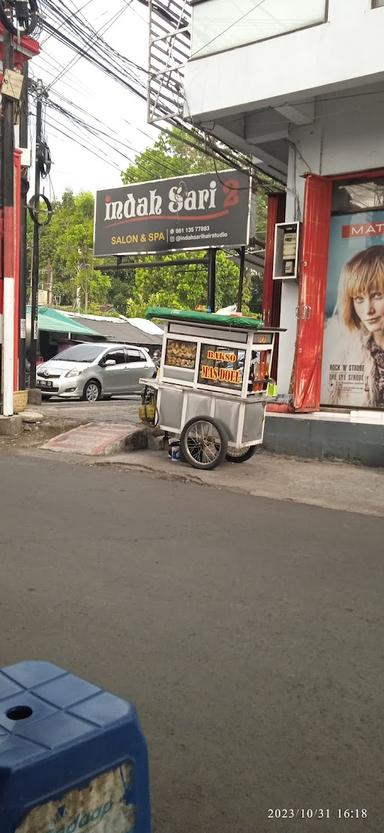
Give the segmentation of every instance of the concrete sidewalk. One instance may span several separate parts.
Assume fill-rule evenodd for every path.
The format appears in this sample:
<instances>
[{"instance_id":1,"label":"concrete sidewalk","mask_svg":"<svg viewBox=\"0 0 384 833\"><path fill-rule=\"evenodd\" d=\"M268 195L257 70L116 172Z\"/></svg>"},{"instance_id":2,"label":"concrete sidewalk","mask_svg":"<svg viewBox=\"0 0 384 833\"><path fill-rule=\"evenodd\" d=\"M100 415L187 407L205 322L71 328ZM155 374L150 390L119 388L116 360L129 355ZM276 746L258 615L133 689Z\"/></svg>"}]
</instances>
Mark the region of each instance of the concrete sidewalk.
<instances>
[{"instance_id":1,"label":"concrete sidewalk","mask_svg":"<svg viewBox=\"0 0 384 833\"><path fill-rule=\"evenodd\" d=\"M83 458L66 447L70 434L63 442L60 455L61 461L85 465L104 465L126 467L132 470L146 472L155 477L207 485L249 495L379 516L384 516L384 468L370 468L350 463L317 460L276 455L265 451L258 451L250 461L242 464L224 463L213 471L202 472L178 461L171 461L166 451L145 450L116 453L107 458L92 457L92 449L88 449L89 456ZM83 423L102 422L104 431L113 423L121 425L125 431L129 425L137 424L137 414L139 402L137 398L98 403L93 407L86 403L53 402L44 404L41 409L45 418L38 433L31 432L0 445L3 453L27 454L44 459L50 458L53 453L40 447L54 436L57 444L59 431L67 431Z\"/></svg>"},{"instance_id":2,"label":"concrete sidewalk","mask_svg":"<svg viewBox=\"0 0 384 833\"><path fill-rule=\"evenodd\" d=\"M324 462L273 455L263 451L258 452L250 461L242 464L224 463L215 470L205 472L194 469L179 461L172 461L166 451L145 450L116 455L96 462L98 466L123 466L130 469L150 473L158 477L202 484L255 496L266 497L274 499L378 516L384 516L384 470L368 468L336 462Z\"/></svg>"},{"instance_id":3,"label":"concrete sidewalk","mask_svg":"<svg viewBox=\"0 0 384 833\"><path fill-rule=\"evenodd\" d=\"M144 426L135 424L131 425L127 423L98 422L94 421L77 427L55 436L42 445L42 449L60 453L73 453L91 456L102 456L116 454L125 450L132 442L134 448L146 448L147 438Z\"/></svg>"}]
</instances>

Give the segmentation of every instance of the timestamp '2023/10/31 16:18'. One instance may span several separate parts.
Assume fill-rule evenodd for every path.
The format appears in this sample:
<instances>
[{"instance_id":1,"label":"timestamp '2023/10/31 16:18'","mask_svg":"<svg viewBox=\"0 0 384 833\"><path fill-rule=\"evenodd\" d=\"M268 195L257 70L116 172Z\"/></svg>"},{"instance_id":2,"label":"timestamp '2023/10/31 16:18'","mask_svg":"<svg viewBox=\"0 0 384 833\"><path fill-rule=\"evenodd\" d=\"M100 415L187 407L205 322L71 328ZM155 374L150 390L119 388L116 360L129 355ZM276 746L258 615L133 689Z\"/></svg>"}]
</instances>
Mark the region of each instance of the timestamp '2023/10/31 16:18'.
<instances>
[{"instance_id":1,"label":"timestamp '2023/10/31 16:18'","mask_svg":"<svg viewBox=\"0 0 384 833\"><path fill-rule=\"evenodd\" d=\"M302 807L296 808L269 808L267 815L268 819L283 820L298 818L305 820L320 819L356 820L360 819L363 820L368 818L368 811L366 808L350 807L339 807L333 810L325 807L317 808Z\"/></svg>"}]
</instances>

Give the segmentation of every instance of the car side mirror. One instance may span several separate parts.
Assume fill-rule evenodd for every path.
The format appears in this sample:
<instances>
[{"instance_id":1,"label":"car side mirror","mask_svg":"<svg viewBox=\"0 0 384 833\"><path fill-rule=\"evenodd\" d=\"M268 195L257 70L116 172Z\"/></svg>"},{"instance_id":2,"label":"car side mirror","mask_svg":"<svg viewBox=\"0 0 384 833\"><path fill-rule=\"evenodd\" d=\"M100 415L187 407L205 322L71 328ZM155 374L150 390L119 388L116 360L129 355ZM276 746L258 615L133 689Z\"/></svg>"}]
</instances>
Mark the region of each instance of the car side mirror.
<instances>
[{"instance_id":1,"label":"car side mirror","mask_svg":"<svg viewBox=\"0 0 384 833\"><path fill-rule=\"evenodd\" d=\"M106 367L111 367L116 365L116 360L112 359L108 359L104 362L103 366Z\"/></svg>"}]
</instances>

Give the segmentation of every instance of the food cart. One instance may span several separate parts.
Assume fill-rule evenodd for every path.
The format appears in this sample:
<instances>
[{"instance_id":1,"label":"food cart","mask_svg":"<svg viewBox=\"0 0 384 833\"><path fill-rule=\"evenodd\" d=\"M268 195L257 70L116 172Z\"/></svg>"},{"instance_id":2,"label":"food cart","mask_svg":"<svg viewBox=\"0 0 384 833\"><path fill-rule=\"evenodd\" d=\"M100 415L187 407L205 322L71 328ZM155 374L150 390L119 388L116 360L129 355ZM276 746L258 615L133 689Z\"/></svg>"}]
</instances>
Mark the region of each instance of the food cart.
<instances>
[{"instance_id":1,"label":"food cart","mask_svg":"<svg viewBox=\"0 0 384 833\"><path fill-rule=\"evenodd\" d=\"M157 423L166 434L179 437L180 457L196 469L212 469L225 459L235 462L242 462L249 459L263 440L266 403L271 392L270 371L277 328L266 327L256 318L153 307L148 310L147 317L163 320L165 329L159 370L157 379L141 381L156 391L156 403Z\"/></svg>"}]
</instances>

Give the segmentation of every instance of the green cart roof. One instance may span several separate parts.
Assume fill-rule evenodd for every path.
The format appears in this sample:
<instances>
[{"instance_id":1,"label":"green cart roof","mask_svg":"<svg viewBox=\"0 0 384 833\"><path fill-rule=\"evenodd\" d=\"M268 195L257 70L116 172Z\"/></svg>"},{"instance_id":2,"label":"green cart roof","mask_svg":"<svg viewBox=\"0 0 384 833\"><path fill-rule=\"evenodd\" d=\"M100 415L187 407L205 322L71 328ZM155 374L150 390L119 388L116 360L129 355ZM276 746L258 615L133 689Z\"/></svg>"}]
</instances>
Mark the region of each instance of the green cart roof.
<instances>
[{"instance_id":1,"label":"green cart roof","mask_svg":"<svg viewBox=\"0 0 384 833\"><path fill-rule=\"evenodd\" d=\"M153 318L164 319L172 321L181 321L212 326L224 326L239 329L253 330L268 329L273 330L277 328L265 328L263 324L259 319L242 316L230 315L223 315L212 313L189 310L176 310L171 308L155 307L151 307L147 310L146 317L151 319Z\"/></svg>"}]
</instances>

